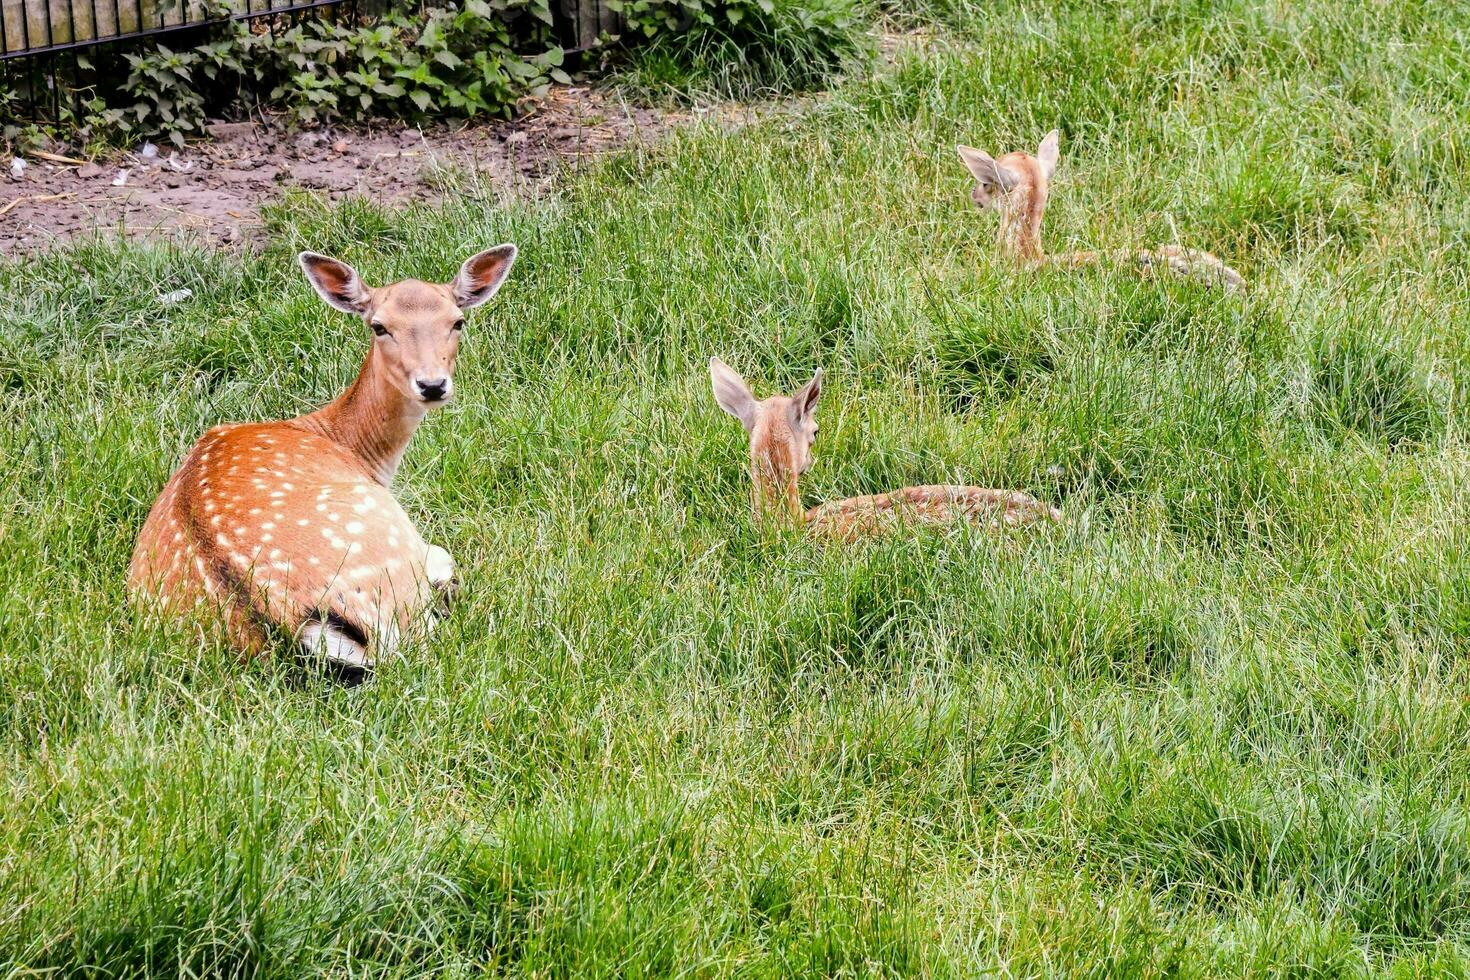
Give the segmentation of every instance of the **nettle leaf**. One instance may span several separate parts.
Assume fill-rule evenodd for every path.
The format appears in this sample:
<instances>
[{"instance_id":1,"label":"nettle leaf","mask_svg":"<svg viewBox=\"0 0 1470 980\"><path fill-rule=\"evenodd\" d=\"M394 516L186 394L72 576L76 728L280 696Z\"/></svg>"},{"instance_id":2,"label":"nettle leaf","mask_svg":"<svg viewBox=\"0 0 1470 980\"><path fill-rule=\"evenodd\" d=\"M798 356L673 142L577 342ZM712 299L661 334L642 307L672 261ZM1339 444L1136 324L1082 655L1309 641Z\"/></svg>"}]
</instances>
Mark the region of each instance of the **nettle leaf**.
<instances>
[{"instance_id":1,"label":"nettle leaf","mask_svg":"<svg viewBox=\"0 0 1470 980\"><path fill-rule=\"evenodd\" d=\"M523 60L508 60L504 62L504 68L513 76L523 79L528 79L536 77L539 74L534 65Z\"/></svg>"},{"instance_id":2,"label":"nettle leaf","mask_svg":"<svg viewBox=\"0 0 1470 980\"><path fill-rule=\"evenodd\" d=\"M427 63L422 62L410 68L401 69L394 73L395 77L402 78L408 81L417 83L421 85L427 85L434 81Z\"/></svg>"},{"instance_id":3,"label":"nettle leaf","mask_svg":"<svg viewBox=\"0 0 1470 980\"><path fill-rule=\"evenodd\" d=\"M462 0L439 7L389 9L364 24L349 25L310 17L279 33L255 32L244 26L220 25L205 43L178 52L158 43L139 51L122 53L126 79L80 118L102 125L110 112L109 128L127 125L158 134L198 130L207 116L229 113L232 99L267 102L289 110L293 119L304 122L330 116L340 104L348 115L359 116L399 99L423 113L441 107L455 114L510 113L518 99L554 82L569 84L564 51L552 42L556 5L548 0ZM629 34L659 35L663 18L680 27L686 17L709 19L734 4L747 16L761 0L605 0L612 8L629 14ZM196 0L214 8L225 0Z\"/></svg>"},{"instance_id":4,"label":"nettle leaf","mask_svg":"<svg viewBox=\"0 0 1470 980\"><path fill-rule=\"evenodd\" d=\"M416 46L424 48L436 47L443 44L443 34L441 22L437 17L431 17L426 23L423 31L416 42Z\"/></svg>"}]
</instances>

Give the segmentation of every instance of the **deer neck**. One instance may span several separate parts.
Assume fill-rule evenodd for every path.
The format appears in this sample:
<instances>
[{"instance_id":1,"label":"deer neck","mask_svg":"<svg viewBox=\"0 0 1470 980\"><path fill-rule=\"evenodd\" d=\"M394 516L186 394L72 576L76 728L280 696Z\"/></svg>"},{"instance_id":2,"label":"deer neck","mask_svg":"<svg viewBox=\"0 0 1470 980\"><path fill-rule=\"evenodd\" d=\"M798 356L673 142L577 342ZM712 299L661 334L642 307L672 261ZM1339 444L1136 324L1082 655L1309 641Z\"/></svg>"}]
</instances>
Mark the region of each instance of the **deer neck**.
<instances>
[{"instance_id":1,"label":"deer neck","mask_svg":"<svg viewBox=\"0 0 1470 980\"><path fill-rule=\"evenodd\" d=\"M386 376L378 361L377 346L370 350L356 379L343 394L323 408L294 420L297 425L320 434L348 450L377 482L386 487L391 484L408 443L427 412L423 403L406 397Z\"/></svg>"},{"instance_id":2,"label":"deer neck","mask_svg":"<svg viewBox=\"0 0 1470 980\"><path fill-rule=\"evenodd\" d=\"M998 245L1019 261L1030 263L1039 263L1045 259L1041 243L1041 225L1047 202L1048 190L1044 183L1023 185L1012 191L1002 212L998 228Z\"/></svg>"},{"instance_id":3,"label":"deer neck","mask_svg":"<svg viewBox=\"0 0 1470 980\"><path fill-rule=\"evenodd\" d=\"M751 465L753 508L757 521L769 520L800 525L804 520L804 512L801 507L796 474L788 468L775 466L769 459L753 454Z\"/></svg>"}]
</instances>

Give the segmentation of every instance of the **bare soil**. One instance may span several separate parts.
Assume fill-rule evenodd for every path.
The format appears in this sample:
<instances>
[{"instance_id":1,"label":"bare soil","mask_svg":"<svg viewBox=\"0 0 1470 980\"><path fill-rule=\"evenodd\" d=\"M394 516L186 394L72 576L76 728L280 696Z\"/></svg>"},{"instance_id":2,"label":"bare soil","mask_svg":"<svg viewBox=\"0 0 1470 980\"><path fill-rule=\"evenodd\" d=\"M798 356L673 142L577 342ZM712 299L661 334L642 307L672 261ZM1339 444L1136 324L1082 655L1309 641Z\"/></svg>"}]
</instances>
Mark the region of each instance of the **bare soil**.
<instances>
[{"instance_id":1,"label":"bare soil","mask_svg":"<svg viewBox=\"0 0 1470 980\"><path fill-rule=\"evenodd\" d=\"M260 207L294 185L335 199L359 193L388 204L435 200L441 193L443 171L474 172L504 189L535 191L555 174L582 159L657 136L695 118L695 114L627 105L608 91L582 86L557 87L516 120L411 128L392 125L300 131L254 123L223 123L210 126L210 137L179 149L166 145L88 162L57 155L26 157L17 177L8 156L0 161L0 256L23 255L102 228L127 236L186 235L211 245L248 248L260 229Z\"/></svg>"}]
</instances>

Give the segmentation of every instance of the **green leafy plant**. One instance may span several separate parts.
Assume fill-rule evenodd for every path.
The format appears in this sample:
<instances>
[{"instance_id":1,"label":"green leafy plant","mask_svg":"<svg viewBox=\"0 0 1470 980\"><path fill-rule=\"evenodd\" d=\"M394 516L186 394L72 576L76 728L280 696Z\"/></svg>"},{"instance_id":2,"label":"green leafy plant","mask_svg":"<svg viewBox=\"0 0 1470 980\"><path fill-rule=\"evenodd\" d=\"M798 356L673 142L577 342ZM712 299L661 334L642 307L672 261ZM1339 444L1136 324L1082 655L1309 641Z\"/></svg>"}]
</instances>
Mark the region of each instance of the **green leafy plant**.
<instances>
[{"instance_id":1,"label":"green leafy plant","mask_svg":"<svg viewBox=\"0 0 1470 980\"><path fill-rule=\"evenodd\" d=\"M121 86L99 88L76 127L85 132L104 131L124 140L161 133L175 138L201 130L209 115L228 115L240 105L267 104L286 110L296 123L312 125L334 120L390 115L408 119L489 114L510 115L517 99L540 90L553 81L568 82L561 48L554 43L551 10L546 0L468 0L420 12L389 11L369 24L307 19L283 31L270 32L235 22L218 28L213 40L186 51L161 44L123 54L127 73ZM90 66L102 78L111 66Z\"/></svg>"},{"instance_id":2,"label":"green leafy plant","mask_svg":"<svg viewBox=\"0 0 1470 980\"><path fill-rule=\"evenodd\" d=\"M0 81L0 119L6 120L0 128L0 139L7 150L21 151L41 144L46 136L43 128L35 124L25 124L20 122L20 112L23 102L19 91L10 85Z\"/></svg>"},{"instance_id":3,"label":"green leafy plant","mask_svg":"<svg viewBox=\"0 0 1470 980\"><path fill-rule=\"evenodd\" d=\"M86 140L128 141L162 135L177 140L202 130L207 118L238 115L243 107L264 106L285 111L293 122L309 126L381 115L409 120L512 114L516 101L555 82L568 83L549 0L460 0L429 8L395 6L370 21L306 19L284 29L267 30L263 22L228 22L229 6L217 4L208 12L222 20L207 42L185 50L161 42L78 62L92 76L81 95L54 121ZM866 47L860 0L609 0L627 19L623 39L639 46L635 70L651 88L706 89L737 97L771 89L794 91L825 83L839 66Z\"/></svg>"},{"instance_id":4,"label":"green leafy plant","mask_svg":"<svg viewBox=\"0 0 1470 980\"><path fill-rule=\"evenodd\" d=\"M348 26L318 20L299 25L276 37L257 35L251 40L259 62L272 66L270 100L289 109L298 122L312 123L331 118L391 114L406 118L440 115L508 114L517 99L554 81L571 81L561 69L563 51L550 40L551 12L544 0L467 0L462 7L452 4L414 17L394 9L372 24Z\"/></svg>"}]
</instances>

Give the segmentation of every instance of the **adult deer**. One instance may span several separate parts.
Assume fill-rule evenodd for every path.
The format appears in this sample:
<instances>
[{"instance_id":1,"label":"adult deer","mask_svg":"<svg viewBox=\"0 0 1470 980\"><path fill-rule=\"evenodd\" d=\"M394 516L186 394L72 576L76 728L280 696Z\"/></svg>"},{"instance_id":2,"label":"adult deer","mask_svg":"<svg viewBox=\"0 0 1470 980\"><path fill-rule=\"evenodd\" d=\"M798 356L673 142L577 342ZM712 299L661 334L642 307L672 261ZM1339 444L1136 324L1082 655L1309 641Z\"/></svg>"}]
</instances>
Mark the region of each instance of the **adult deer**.
<instances>
[{"instance_id":1,"label":"adult deer","mask_svg":"<svg viewBox=\"0 0 1470 980\"><path fill-rule=\"evenodd\" d=\"M812 447L819 429L814 415L821 395L822 371L793 395L756 400L745 380L716 356L708 363L714 396L721 408L741 422L748 434L753 505L757 519L790 520L817 535L848 538L879 532L904 524L945 524L960 521L1009 526L1061 520L1062 512L1022 492L957 485L931 485L907 487L892 492L833 501L802 511L797 485L798 477L813 465Z\"/></svg>"},{"instance_id":2,"label":"adult deer","mask_svg":"<svg viewBox=\"0 0 1470 980\"><path fill-rule=\"evenodd\" d=\"M1242 289L1246 283L1241 275L1211 253L1171 244L1150 249L1120 249L1108 251L1077 251L1046 256L1041 245L1041 224L1049 198L1050 182L1059 162L1059 132L1053 129L1042 141L1035 156L1017 150L995 159L984 151L960 144L956 150L976 182L970 195L977 207L999 211L997 239L1001 249L1026 265L1054 265L1072 268L1109 263L1134 267L1146 273L1162 269L1174 274L1196 278L1231 291Z\"/></svg>"},{"instance_id":3,"label":"adult deer","mask_svg":"<svg viewBox=\"0 0 1470 980\"><path fill-rule=\"evenodd\" d=\"M465 322L463 312L487 302L499 289L515 261L516 247L506 243L470 257L447 285L410 279L370 289L349 264L306 251L298 258L308 280L330 307L360 317L373 336L357 379L339 398L317 411L284 421L218 425L204 434L166 484L143 526L129 569L129 591L178 611L208 603L220 607L230 641L246 654L258 652L276 630L293 636L308 652L358 672L393 654L405 629L448 595L455 567L444 549L427 544L389 489L410 437L428 412L445 404L453 395L453 372Z\"/></svg>"}]
</instances>

